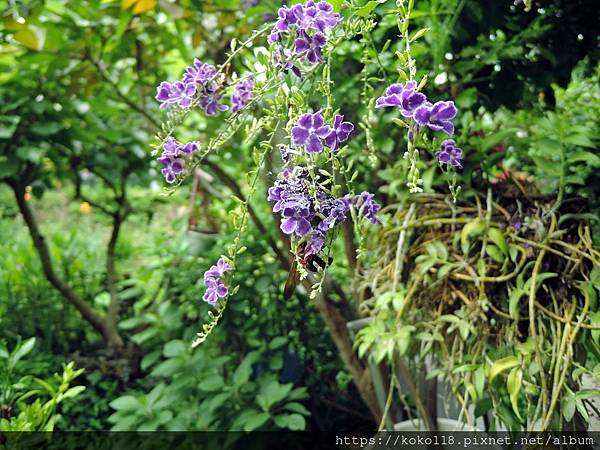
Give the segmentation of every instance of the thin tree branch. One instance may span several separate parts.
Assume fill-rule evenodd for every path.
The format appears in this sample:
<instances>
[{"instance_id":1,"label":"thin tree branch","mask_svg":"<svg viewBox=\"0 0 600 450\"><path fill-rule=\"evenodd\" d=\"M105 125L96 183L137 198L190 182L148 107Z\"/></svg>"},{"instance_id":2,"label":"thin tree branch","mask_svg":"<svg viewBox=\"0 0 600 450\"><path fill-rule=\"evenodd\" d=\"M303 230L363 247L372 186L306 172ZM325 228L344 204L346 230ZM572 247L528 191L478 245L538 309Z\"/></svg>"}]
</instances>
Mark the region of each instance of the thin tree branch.
<instances>
[{"instance_id":1,"label":"thin tree branch","mask_svg":"<svg viewBox=\"0 0 600 450\"><path fill-rule=\"evenodd\" d=\"M10 184L14 194L20 212L28 228L34 245L38 253L44 274L46 278L52 286L56 288L82 315L106 340L106 328L102 317L81 297L68 286L56 273L53 265L48 246L44 237L41 233L34 215L25 198L25 185L14 182Z\"/></svg>"}]
</instances>

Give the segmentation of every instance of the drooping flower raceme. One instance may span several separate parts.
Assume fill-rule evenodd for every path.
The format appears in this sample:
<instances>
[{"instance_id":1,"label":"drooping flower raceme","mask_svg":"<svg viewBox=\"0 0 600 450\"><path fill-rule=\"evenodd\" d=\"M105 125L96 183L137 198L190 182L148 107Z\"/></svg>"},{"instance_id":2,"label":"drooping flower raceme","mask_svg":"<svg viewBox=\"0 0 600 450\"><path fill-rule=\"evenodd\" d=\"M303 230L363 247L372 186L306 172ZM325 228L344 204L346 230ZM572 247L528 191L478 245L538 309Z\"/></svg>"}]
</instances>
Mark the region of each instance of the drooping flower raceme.
<instances>
[{"instance_id":1,"label":"drooping flower raceme","mask_svg":"<svg viewBox=\"0 0 600 450\"><path fill-rule=\"evenodd\" d=\"M304 4L297 4L290 7L282 6L278 11L278 16L267 42L278 45L274 52L275 64L278 69L284 72L291 70L296 76L301 77L301 72L295 61L299 61L313 65L323 62L322 51L328 40L326 33L341 21L339 14L333 12L333 7L330 3L323 1L317 2L309 0Z\"/></svg>"},{"instance_id":2,"label":"drooping flower raceme","mask_svg":"<svg viewBox=\"0 0 600 450\"><path fill-rule=\"evenodd\" d=\"M163 167L161 171L166 181L170 184L174 183L179 175L185 173L187 164L193 155L199 148L199 144L196 142L191 142L184 144L181 143L172 137L169 137L163 145L163 151L158 160Z\"/></svg>"},{"instance_id":3,"label":"drooping flower raceme","mask_svg":"<svg viewBox=\"0 0 600 450\"><path fill-rule=\"evenodd\" d=\"M381 219L377 215L380 207L373 199L374 195L367 192L362 193L353 198L349 195L336 198L324 190L311 178L309 170L301 166L296 166L292 168L285 168L279 175L273 186L268 191L268 200L274 203L273 212L280 214L282 219L280 227L283 232L289 235L294 235L300 238L307 237L308 249L308 254L316 254L322 249L328 233L347 218L351 208L355 208L359 215L374 224L381 223Z\"/></svg>"},{"instance_id":4,"label":"drooping flower raceme","mask_svg":"<svg viewBox=\"0 0 600 450\"><path fill-rule=\"evenodd\" d=\"M380 97L376 100L376 108L398 107L402 116L413 119L421 128L426 126L435 131L443 131L451 136L454 132L454 126L452 122L458 111L453 101L440 101L433 104L429 102L424 94L416 91L417 83L411 80L403 84L398 83L390 85L386 90L384 96Z\"/></svg>"},{"instance_id":5,"label":"drooping flower raceme","mask_svg":"<svg viewBox=\"0 0 600 450\"><path fill-rule=\"evenodd\" d=\"M223 256L212 267L204 273L204 284L206 288L205 294L203 296L204 301L214 306L217 303L218 299L226 297L228 293L228 289L221 279L225 273L231 271L232 267L225 259Z\"/></svg>"},{"instance_id":6,"label":"drooping flower raceme","mask_svg":"<svg viewBox=\"0 0 600 450\"><path fill-rule=\"evenodd\" d=\"M254 79L251 77L247 77L242 80L235 85L233 93L231 99L232 108L232 112L235 113L248 104L248 103L252 97L252 90L254 86Z\"/></svg>"},{"instance_id":7,"label":"drooping flower raceme","mask_svg":"<svg viewBox=\"0 0 600 450\"><path fill-rule=\"evenodd\" d=\"M222 77L219 77L215 67L207 63L203 63L195 58L193 64L189 67L185 69L182 79L171 84L165 81L158 86L157 91L156 100L160 102L160 107L165 108L170 107L175 105L183 109L190 108L195 102L210 116L214 115L218 112L227 110L228 106L222 103L223 91L224 87Z\"/></svg>"},{"instance_id":8,"label":"drooping flower raceme","mask_svg":"<svg viewBox=\"0 0 600 450\"><path fill-rule=\"evenodd\" d=\"M440 163L450 165L454 167L460 168L462 167L461 162L463 152L460 148L456 147L456 143L453 139L448 139L441 142L440 150L436 153L435 157Z\"/></svg>"},{"instance_id":9,"label":"drooping flower raceme","mask_svg":"<svg viewBox=\"0 0 600 450\"><path fill-rule=\"evenodd\" d=\"M364 216L365 219L374 224L382 223L380 218L377 215L377 214L381 207L374 200L374 195L368 192L364 191L353 199L352 203L358 210L360 215Z\"/></svg>"}]
</instances>

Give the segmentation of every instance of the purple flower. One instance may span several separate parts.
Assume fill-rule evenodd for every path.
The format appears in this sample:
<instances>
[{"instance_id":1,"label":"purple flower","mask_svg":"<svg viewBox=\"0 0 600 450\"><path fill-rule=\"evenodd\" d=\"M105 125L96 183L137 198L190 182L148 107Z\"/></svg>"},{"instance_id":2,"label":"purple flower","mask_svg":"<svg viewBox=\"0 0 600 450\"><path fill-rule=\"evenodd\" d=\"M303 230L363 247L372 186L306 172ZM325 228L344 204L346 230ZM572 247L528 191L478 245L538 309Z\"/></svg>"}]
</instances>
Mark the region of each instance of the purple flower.
<instances>
[{"instance_id":1,"label":"purple flower","mask_svg":"<svg viewBox=\"0 0 600 450\"><path fill-rule=\"evenodd\" d=\"M306 153L320 153L323 149L323 140L328 136L331 131L330 127L324 124L324 120L320 111L313 114L307 113L301 115L297 123L297 125L292 128L292 143L295 145L304 146Z\"/></svg>"},{"instance_id":2,"label":"purple flower","mask_svg":"<svg viewBox=\"0 0 600 450\"><path fill-rule=\"evenodd\" d=\"M332 130L329 134L325 139L326 144L329 146L331 150L336 150L339 148L339 144L345 142L353 131L355 126L350 122L344 122L344 115L336 115L334 121L333 125Z\"/></svg>"},{"instance_id":3,"label":"purple flower","mask_svg":"<svg viewBox=\"0 0 600 450\"><path fill-rule=\"evenodd\" d=\"M390 85L386 90L384 96L380 97L376 100L376 108L396 107L400 107L401 114L405 117L409 118L413 117L416 109L421 105L426 102L426 96L422 93L416 92L417 84L415 81L407 81L404 85L399 83Z\"/></svg>"},{"instance_id":4,"label":"purple flower","mask_svg":"<svg viewBox=\"0 0 600 450\"><path fill-rule=\"evenodd\" d=\"M174 183L179 175L183 173L185 168L184 164L182 160L175 160L170 162L161 170L161 174L165 177L165 181L170 184Z\"/></svg>"},{"instance_id":5,"label":"purple flower","mask_svg":"<svg viewBox=\"0 0 600 450\"><path fill-rule=\"evenodd\" d=\"M323 232L327 232L332 228L345 220L350 209L350 198L347 196L341 198L326 200L324 201L321 207L321 213L326 216L318 225L318 229Z\"/></svg>"},{"instance_id":6,"label":"purple flower","mask_svg":"<svg viewBox=\"0 0 600 450\"><path fill-rule=\"evenodd\" d=\"M379 223L380 219L376 215L380 207L373 200L373 195L365 192L353 199L348 195L336 199L311 178L311 172L305 168L297 166L292 168L285 168L279 175L273 186L268 189L268 201L274 202L273 212L280 213L282 217L281 229L284 233L301 237L307 242L307 254L315 254L321 251L328 233L336 226L347 219L348 214L352 205L358 208L360 213L373 223Z\"/></svg>"},{"instance_id":7,"label":"purple flower","mask_svg":"<svg viewBox=\"0 0 600 450\"><path fill-rule=\"evenodd\" d=\"M252 96L252 90L254 86L254 80L252 77L248 77L237 83L234 87L234 91L231 99L232 105L232 112L235 113L248 104Z\"/></svg>"},{"instance_id":8,"label":"purple flower","mask_svg":"<svg viewBox=\"0 0 600 450\"><path fill-rule=\"evenodd\" d=\"M327 42L326 31L336 26L341 20L339 14L333 12L333 6L325 1L317 2L309 0L304 5L297 4L290 7L282 6L278 11L278 17L268 38L269 44L277 44L274 57L276 67L285 72L292 70L295 75L302 77L299 69L293 62L293 57L289 57L287 52L291 50L289 44L293 44L295 53L310 64L315 64L323 61L321 53Z\"/></svg>"},{"instance_id":9,"label":"purple flower","mask_svg":"<svg viewBox=\"0 0 600 450\"><path fill-rule=\"evenodd\" d=\"M216 76L217 72L216 68L212 65L207 63L202 63L199 59L195 58L192 65L185 69L182 81L186 83L197 83L204 86L210 80Z\"/></svg>"},{"instance_id":10,"label":"purple flower","mask_svg":"<svg viewBox=\"0 0 600 450\"><path fill-rule=\"evenodd\" d=\"M280 48L274 51L274 63L276 68L281 71L285 73L291 70L293 74L297 76L298 78L302 78L301 72L299 68L293 63L293 58L290 51L284 48Z\"/></svg>"},{"instance_id":11,"label":"purple flower","mask_svg":"<svg viewBox=\"0 0 600 450\"><path fill-rule=\"evenodd\" d=\"M299 154L299 152L286 145L280 144L279 149L282 161L286 164L290 162L292 155L297 154Z\"/></svg>"},{"instance_id":12,"label":"purple flower","mask_svg":"<svg viewBox=\"0 0 600 450\"><path fill-rule=\"evenodd\" d=\"M205 112L209 116L215 115L220 111L225 111L229 109L228 106L220 102L223 96L223 95L217 92L209 92L211 93L206 93L201 96L200 106Z\"/></svg>"},{"instance_id":13,"label":"purple flower","mask_svg":"<svg viewBox=\"0 0 600 450\"><path fill-rule=\"evenodd\" d=\"M324 245L326 236L323 232L317 230L313 230L310 234L309 239L307 243L306 253L305 251L306 256L315 255L319 253L322 249Z\"/></svg>"},{"instance_id":14,"label":"purple flower","mask_svg":"<svg viewBox=\"0 0 600 450\"><path fill-rule=\"evenodd\" d=\"M436 153L435 157L440 163L450 165L454 167L461 168L461 159L463 153L461 149L456 147L456 142L451 139L447 139L442 142L440 146L440 150Z\"/></svg>"},{"instance_id":15,"label":"purple flower","mask_svg":"<svg viewBox=\"0 0 600 450\"><path fill-rule=\"evenodd\" d=\"M435 131L443 131L451 136L454 132L454 126L451 121L457 115L457 109L453 101L439 101L432 105L430 102L426 102L417 108L414 113L414 120L421 126L426 126Z\"/></svg>"},{"instance_id":16,"label":"purple flower","mask_svg":"<svg viewBox=\"0 0 600 450\"><path fill-rule=\"evenodd\" d=\"M205 272L204 277L205 281L208 278L219 278L223 276L227 272L231 271L232 268L230 264L226 261L224 257L221 257L216 264L212 266L209 270Z\"/></svg>"},{"instance_id":17,"label":"purple flower","mask_svg":"<svg viewBox=\"0 0 600 450\"><path fill-rule=\"evenodd\" d=\"M172 137L168 137L163 146L163 151L158 160L163 167L161 171L167 183L171 184L175 182L178 176L185 172L186 162L199 147L198 143L192 142L182 144Z\"/></svg>"},{"instance_id":18,"label":"purple flower","mask_svg":"<svg viewBox=\"0 0 600 450\"><path fill-rule=\"evenodd\" d=\"M232 269L231 265L226 261L224 257L221 257L215 265L211 266L211 268L204 273L204 284L206 288L206 292L203 296L203 300L214 306L219 298L223 298L227 296L228 292L228 288L224 284L221 279L225 273L231 271Z\"/></svg>"},{"instance_id":19,"label":"purple flower","mask_svg":"<svg viewBox=\"0 0 600 450\"><path fill-rule=\"evenodd\" d=\"M354 197L352 204L357 208L360 215L361 215L371 223L374 224L382 223L381 219L377 216L377 212L381 209L380 205L376 203L373 199L374 195L368 192L364 191L362 193Z\"/></svg>"},{"instance_id":20,"label":"purple flower","mask_svg":"<svg viewBox=\"0 0 600 450\"><path fill-rule=\"evenodd\" d=\"M310 232L312 228L309 220L311 217L311 213L308 204L293 199L285 201L282 210L283 219L280 227L283 232L287 234L291 234L295 233L297 236L301 237Z\"/></svg>"},{"instance_id":21,"label":"purple flower","mask_svg":"<svg viewBox=\"0 0 600 450\"><path fill-rule=\"evenodd\" d=\"M175 104L182 108L189 108L192 104L196 91L196 86L192 83L186 83L178 81L172 84L164 81L157 87L157 95L154 97L161 103L159 108L165 108Z\"/></svg>"},{"instance_id":22,"label":"purple flower","mask_svg":"<svg viewBox=\"0 0 600 450\"><path fill-rule=\"evenodd\" d=\"M314 29L322 32L329 28L335 27L341 20L340 15L333 12L333 7L330 3L323 1L317 3L312 0L308 0L305 4L303 9L303 13L300 17L299 24L299 28L303 30Z\"/></svg>"},{"instance_id":23,"label":"purple flower","mask_svg":"<svg viewBox=\"0 0 600 450\"><path fill-rule=\"evenodd\" d=\"M312 65L323 61L321 50L327 44L327 39L323 33L317 31L312 38L307 33L295 40L295 50L297 54L309 61Z\"/></svg>"},{"instance_id":24,"label":"purple flower","mask_svg":"<svg viewBox=\"0 0 600 450\"><path fill-rule=\"evenodd\" d=\"M269 44L279 41L281 39L281 35L287 33L291 27L297 24L303 12L303 5L295 5L290 8L283 6L278 10L278 19L275 24L273 30L268 39Z\"/></svg>"}]
</instances>

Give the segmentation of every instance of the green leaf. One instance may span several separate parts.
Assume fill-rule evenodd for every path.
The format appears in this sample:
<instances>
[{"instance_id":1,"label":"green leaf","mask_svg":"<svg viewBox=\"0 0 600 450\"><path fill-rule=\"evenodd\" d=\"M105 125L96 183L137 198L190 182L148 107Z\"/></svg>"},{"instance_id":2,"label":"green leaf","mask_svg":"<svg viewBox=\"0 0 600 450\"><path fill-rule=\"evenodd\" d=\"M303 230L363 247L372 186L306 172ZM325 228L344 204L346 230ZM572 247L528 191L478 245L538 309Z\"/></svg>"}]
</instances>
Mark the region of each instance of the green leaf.
<instances>
[{"instance_id":1,"label":"green leaf","mask_svg":"<svg viewBox=\"0 0 600 450\"><path fill-rule=\"evenodd\" d=\"M566 162L570 164L577 162L584 162L588 165L594 167L600 167L600 157L592 152L584 151L578 151L570 155Z\"/></svg>"},{"instance_id":2,"label":"green leaf","mask_svg":"<svg viewBox=\"0 0 600 450\"><path fill-rule=\"evenodd\" d=\"M201 390L209 392L213 392L218 390L222 388L225 384L222 376L218 374L212 374L202 379L198 387Z\"/></svg>"},{"instance_id":3,"label":"green leaf","mask_svg":"<svg viewBox=\"0 0 600 450\"><path fill-rule=\"evenodd\" d=\"M285 345L288 341L286 337L282 336L279 336L275 338L269 343L269 349L274 350L279 348Z\"/></svg>"},{"instance_id":4,"label":"green leaf","mask_svg":"<svg viewBox=\"0 0 600 450\"><path fill-rule=\"evenodd\" d=\"M509 300L509 314L513 319L517 320L519 317L519 303L521 298L525 292L523 289L515 288L510 291Z\"/></svg>"},{"instance_id":5,"label":"green leaf","mask_svg":"<svg viewBox=\"0 0 600 450\"><path fill-rule=\"evenodd\" d=\"M328 0L328 2L332 5L335 12L339 12L344 1L345 0Z\"/></svg>"},{"instance_id":6,"label":"green leaf","mask_svg":"<svg viewBox=\"0 0 600 450\"><path fill-rule=\"evenodd\" d=\"M273 405L277 403L282 400L289 394L293 387L293 383L281 384L275 380L270 380L267 384L262 386L260 390L260 393L257 397L263 398L263 407L268 410Z\"/></svg>"},{"instance_id":7,"label":"green leaf","mask_svg":"<svg viewBox=\"0 0 600 450\"><path fill-rule=\"evenodd\" d=\"M517 128L506 128L501 130L494 133L488 135L481 141L480 146L481 151L485 151L495 146L510 136L514 136L518 130Z\"/></svg>"},{"instance_id":8,"label":"green leaf","mask_svg":"<svg viewBox=\"0 0 600 450\"><path fill-rule=\"evenodd\" d=\"M489 382L491 383L498 375L504 371L512 368L519 365L519 360L514 356L509 356L496 361L492 366L488 375Z\"/></svg>"},{"instance_id":9,"label":"green leaf","mask_svg":"<svg viewBox=\"0 0 600 450\"><path fill-rule=\"evenodd\" d=\"M518 405L518 396L521 389L522 379L522 370L518 367L516 367L511 370L507 379L507 390L509 394L511 403L513 410L519 419L522 420L519 412Z\"/></svg>"},{"instance_id":10,"label":"green leaf","mask_svg":"<svg viewBox=\"0 0 600 450\"><path fill-rule=\"evenodd\" d=\"M278 415L274 417L274 421L277 426L281 428L286 428L293 431L300 431L305 429L306 424L305 420L303 416L299 414L286 414L282 415Z\"/></svg>"},{"instance_id":11,"label":"green leaf","mask_svg":"<svg viewBox=\"0 0 600 450\"><path fill-rule=\"evenodd\" d=\"M0 178L10 177L16 173L18 168L18 162L16 158L8 158L0 155Z\"/></svg>"},{"instance_id":12,"label":"green leaf","mask_svg":"<svg viewBox=\"0 0 600 450\"><path fill-rule=\"evenodd\" d=\"M185 343L181 340L172 340L164 345L163 354L165 357L170 358L178 356L186 352L186 347Z\"/></svg>"},{"instance_id":13,"label":"green leaf","mask_svg":"<svg viewBox=\"0 0 600 450\"><path fill-rule=\"evenodd\" d=\"M567 422L571 420L575 414L575 399L572 395L568 395L560 400L560 409L564 418Z\"/></svg>"},{"instance_id":14,"label":"green leaf","mask_svg":"<svg viewBox=\"0 0 600 450\"><path fill-rule=\"evenodd\" d=\"M129 395L119 397L108 404L113 409L120 411L135 411L143 406L137 398L133 396Z\"/></svg>"},{"instance_id":15,"label":"green leaf","mask_svg":"<svg viewBox=\"0 0 600 450\"><path fill-rule=\"evenodd\" d=\"M20 116L10 115L12 116L0 116L0 139L7 139L12 137L21 119Z\"/></svg>"},{"instance_id":16,"label":"green leaf","mask_svg":"<svg viewBox=\"0 0 600 450\"><path fill-rule=\"evenodd\" d=\"M16 150L16 154L19 159L26 160L35 163L39 163L44 152L41 148L36 147L28 145L20 147Z\"/></svg>"},{"instance_id":17,"label":"green leaf","mask_svg":"<svg viewBox=\"0 0 600 450\"><path fill-rule=\"evenodd\" d=\"M488 239L494 243L505 255L509 255L509 251L507 243L504 234L497 228L490 228L488 231Z\"/></svg>"},{"instance_id":18,"label":"green leaf","mask_svg":"<svg viewBox=\"0 0 600 450\"><path fill-rule=\"evenodd\" d=\"M470 238L480 235L484 232L486 226L485 222L478 219L475 219L464 226L461 231L461 247L463 254L467 254L469 250L469 242Z\"/></svg>"},{"instance_id":19,"label":"green leaf","mask_svg":"<svg viewBox=\"0 0 600 450\"><path fill-rule=\"evenodd\" d=\"M290 402L290 403L285 404L284 409L301 414L306 415L308 415L307 416L311 414L309 410L303 405L301 403L295 402Z\"/></svg>"},{"instance_id":20,"label":"green leaf","mask_svg":"<svg viewBox=\"0 0 600 450\"><path fill-rule=\"evenodd\" d=\"M486 253L495 261L501 264L505 261L505 256L497 246L490 244L486 246Z\"/></svg>"},{"instance_id":21,"label":"green leaf","mask_svg":"<svg viewBox=\"0 0 600 450\"><path fill-rule=\"evenodd\" d=\"M371 0L364 6L356 10L355 14L361 17L368 17L375 8L381 3L382 3L382 0Z\"/></svg>"},{"instance_id":22,"label":"green leaf","mask_svg":"<svg viewBox=\"0 0 600 450\"><path fill-rule=\"evenodd\" d=\"M415 32L411 38L410 36L410 42L413 42L417 40L430 30L430 28L422 28Z\"/></svg>"},{"instance_id":23,"label":"green leaf","mask_svg":"<svg viewBox=\"0 0 600 450\"><path fill-rule=\"evenodd\" d=\"M84 386L74 386L66 391L63 395L63 398L72 398L76 396L80 393L84 391L85 391L86 387Z\"/></svg>"},{"instance_id":24,"label":"green leaf","mask_svg":"<svg viewBox=\"0 0 600 450\"><path fill-rule=\"evenodd\" d=\"M260 355L259 351L255 351L247 354L246 356L239 366L238 366L233 375L233 385L235 388L239 388L243 386L249 379L251 374L252 369L252 365L259 359Z\"/></svg>"},{"instance_id":25,"label":"green leaf","mask_svg":"<svg viewBox=\"0 0 600 450\"><path fill-rule=\"evenodd\" d=\"M16 363L29 353L33 348L36 341L36 337L32 337L23 342L14 352L11 356L10 366L15 367Z\"/></svg>"},{"instance_id":26,"label":"green leaf","mask_svg":"<svg viewBox=\"0 0 600 450\"><path fill-rule=\"evenodd\" d=\"M248 410L243 412L248 414L244 415L243 418L242 424L244 431L249 432L258 429L268 421L271 415L267 412L249 411Z\"/></svg>"}]
</instances>

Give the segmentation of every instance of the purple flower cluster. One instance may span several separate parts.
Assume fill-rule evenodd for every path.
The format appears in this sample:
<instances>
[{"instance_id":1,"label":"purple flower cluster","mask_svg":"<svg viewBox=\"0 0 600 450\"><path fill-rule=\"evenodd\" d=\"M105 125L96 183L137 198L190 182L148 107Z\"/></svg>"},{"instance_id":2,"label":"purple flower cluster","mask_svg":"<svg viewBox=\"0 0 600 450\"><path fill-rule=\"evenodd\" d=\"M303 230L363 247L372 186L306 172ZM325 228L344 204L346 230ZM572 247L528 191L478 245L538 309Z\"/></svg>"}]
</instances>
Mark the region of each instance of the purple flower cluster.
<instances>
[{"instance_id":1,"label":"purple flower cluster","mask_svg":"<svg viewBox=\"0 0 600 450\"><path fill-rule=\"evenodd\" d=\"M239 82L235 85L231 99L232 108L232 112L235 113L237 112L245 106L246 106L252 97L252 90L254 86L254 80L251 76L245 78Z\"/></svg>"},{"instance_id":2,"label":"purple flower cluster","mask_svg":"<svg viewBox=\"0 0 600 450\"><path fill-rule=\"evenodd\" d=\"M325 1L316 2L312 0L308 0L305 4L297 4L290 7L282 6L278 11L278 18L268 39L269 44L277 43L278 47L275 52L275 63L278 68L286 73L289 69L297 76L301 75L299 68L292 62L296 59L313 65L323 61L322 50L327 42L326 32L337 25L341 19L339 14L333 12L333 6ZM286 49L285 40L294 42ZM293 53L289 50L293 45Z\"/></svg>"},{"instance_id":3,"label":"purple flower cluster","mask_svg":"<svg viewBox=\"0 0 600 450\"><path fill-rule=\"evenodd\" d=\"M417 124L422 127L426 126L435 131L443 131L451 136L454 132L454 126L452 122L457 113L457 109L453 101L440 101L433 104L429 102L424 94L416 91L417 85L416 81L409 81L404 84L399 83L390 85L386 90L384 95L376 100L376 108L399 107L401 113L404 117L414 119Z\"/></svg>"},{"instance_id":4,"label":"purple flower cluster","mask_svg":"<svg viewBox=\"0 0 600 450\"><path fill-rule=\"evenodd\" d=\"M374 200L374 195L368 192L364 191L358 195L354 198L352 203L358 210L360 215L361 215L371 223L374 224L382 223L380 218L377 215L377 214L381 207Z\"/></svg>"},{"instance_id":5,"label":"purple flower cluster","mask_svg":"<svg viewBox=\"0 0 600 450\"><path fill-rule=\"evenodd\" d=\"M171 184L175 182L178 176L185 172L186 162L190 160L193 153L199 149L199 144L195 142L191 142L184 144L181 143L172 137L169 137L163 145L163 151L158 160L163 167L161 171L167 183Z\"/></svg>"},{"instance_id":6,"label":"purple flower cluster","mask_svg":"<svg viewBox=\"0 0 600 450\"><path fill-rule=\"evenodd\" d=\"M207 115L211 116L228 109L226 105L221 102L223 95L223 81L219 78L215 67L207 63L203 63L195 58L193 64L185 70L181 80L171 83L164 81L158 86L157 91L156 100L160 102L160 107L165 108L170 107L175 105L183 109L190 108L196 101Z\"/></svg>"},{"instance_id":7,"label":"purple flower cluster","mask_svg":"<svg viewBox=\"0 0 600 450\"><path fill-rule=\"evenodd\" d=\"M349 122L344 122L344 115L336 115L334 121L333 126L325 125L323 116L320 111L313 113L305 113L301 115L291 132L292 140L292 144L302 147L308 153L313 154L322 152L325 144L333 151L339 148L340 144L346 141L354 129L354 125Z\"/></svg>"},{"instance_id":8,"label":"purple flower cluster","mask_svg":"<svg viewBox=\"0 0 600 450\"><path fill-rule=\"evenodd\" d=\"M204 301L214 306L217 302L219 298L223 298L227 296L228 292L228 288L224 284L221 279L225 273L231 271L232 267L225 259L223 256L212 267L204 273L204 283L206 290L203 296Z\"/></svg>"},{"instance_id":9,"label":"purple flower cluster","mask_svg":"<svg viewBox=\"0 0 600 450\"><path fill-rule=\"evenodd\" d=\"M374 195L364 192L353 199L348 195L336 198L326 192L312 180L310 173L306 168L297 166L293 168L286 168L282 171L274 184L268 191L268 201L274 202L273 211L281 215L281 230L286 234L307 238L307 254L317 254L322 248L328 233L337 225L346 220L351 207L355 206L359 213L372 223L379 223L380 219L376 215L380 207L372 200Z\"/></svg>"},{"instance_id":10,"label":"purple flower cluster","mask_svg":"<svg viewBox=\"0 0 600 450\"><path fill-rule=\"evenodd\" d=\"M440 150L436 153L435 157L440 163L450 165L457 168L462 168L461 161L463 152L460 148L456 147L456 142L451 139L447 139L442 142L440 146Z\"/></svg>"}]
</instances>

